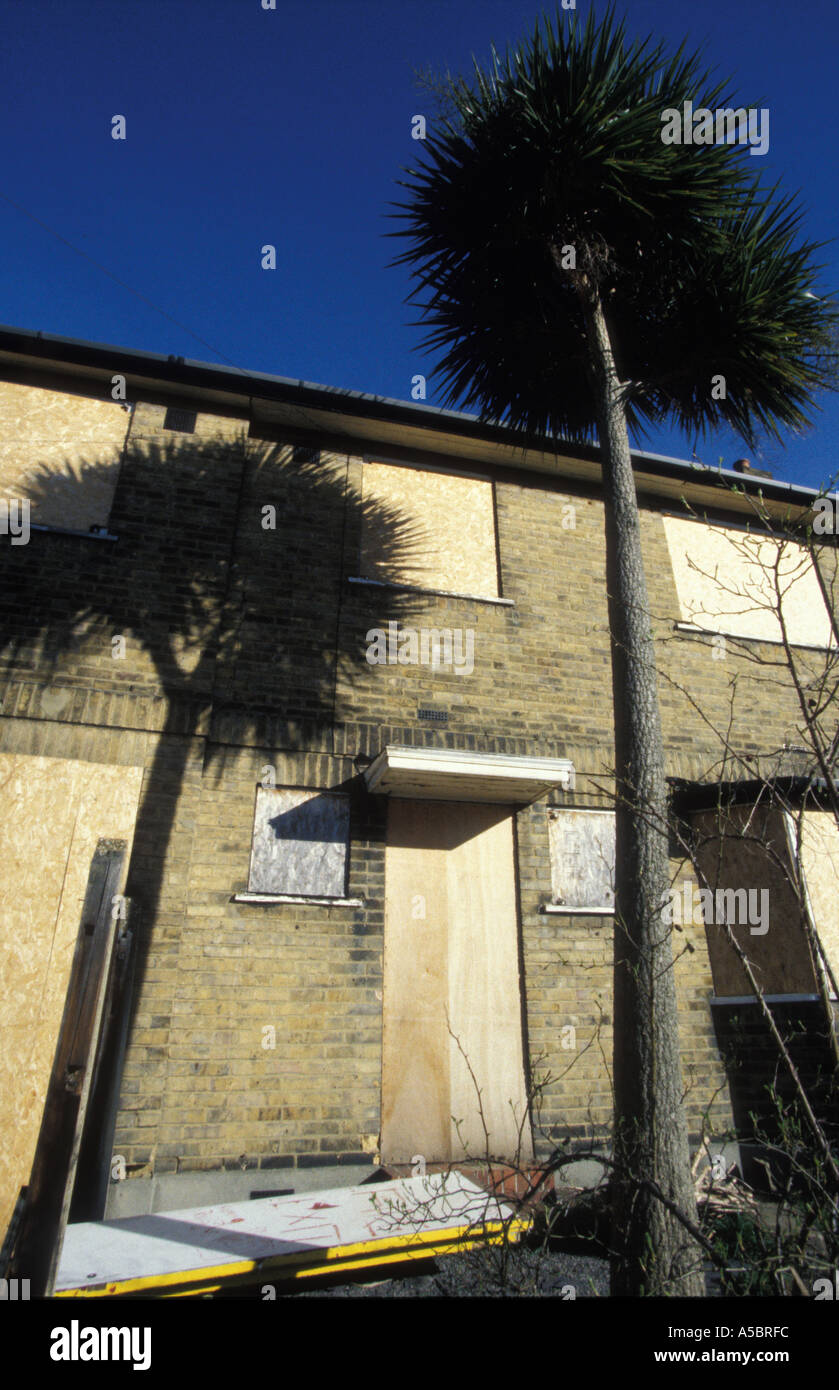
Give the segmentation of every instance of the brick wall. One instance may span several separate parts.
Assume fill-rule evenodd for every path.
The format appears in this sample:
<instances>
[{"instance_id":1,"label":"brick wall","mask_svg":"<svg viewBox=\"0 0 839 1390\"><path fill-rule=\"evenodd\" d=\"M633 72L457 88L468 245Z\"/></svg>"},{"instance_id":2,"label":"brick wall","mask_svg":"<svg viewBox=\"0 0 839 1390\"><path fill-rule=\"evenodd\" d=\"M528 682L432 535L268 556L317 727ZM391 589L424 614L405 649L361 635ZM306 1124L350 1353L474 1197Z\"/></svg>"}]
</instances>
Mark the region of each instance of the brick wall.
<instances>
[{"instance_id":1,"label":"brick wall","mask_svg":"<svg viewBox=\"0 0 839 1390\"><path fill-rule=\"evenodd\" d=\"M576 791L550 797L553 805L606 805L612 760L611 683L606 606L603 507L593 488L499 468L495 481L501 593L513 606L357 585L361 459L351 451L326 453L317 467L296 465L282 442L247 440L247 421L199 412L194 435L163 430L164 405L141 401L135 407L109 525L116 542L34 532L27 547L0 546L2 749L143 766L145 776L128 884L140 932L136 994L114 1142L134 1172L351 1164L372 1161L379 1132L385 804L364 794L355 760L388 742L570 757L578 770ZM542 912L551 890L545 801L519 811L516 820L526 1027L533 1077L552 1074L542 1096L543 1152L553 1136L580 1143L607 1133L611 1108L611 919ZM730 722L732 676L741 681L730 737L745 757L779 747L796 724L792 692L755 680L755 666L733 649L716 661L707 639L673 631L679 611L660 514L652 503L643 512L643 538L662 669L661 696L669 776L706 777L720 761L720 743L692 702L722 729ZM247 886L255 790L267 763L281 786L353 789L349 891L363 906L254 905L233 901ZM688 927L676 967L683 1057L691 1128L696 1135L709 1106L712 1129L731 1119L708 999L712 988L704 931ZM424 667L372 666L365 660L365 634L394 620L418 626L474 630L475 670L469 676ZM423 724L416 711L429 706L447 713L446 723ZM113 637L125 637L125 656L113 657Z\"/></svg>"}]
</instances>

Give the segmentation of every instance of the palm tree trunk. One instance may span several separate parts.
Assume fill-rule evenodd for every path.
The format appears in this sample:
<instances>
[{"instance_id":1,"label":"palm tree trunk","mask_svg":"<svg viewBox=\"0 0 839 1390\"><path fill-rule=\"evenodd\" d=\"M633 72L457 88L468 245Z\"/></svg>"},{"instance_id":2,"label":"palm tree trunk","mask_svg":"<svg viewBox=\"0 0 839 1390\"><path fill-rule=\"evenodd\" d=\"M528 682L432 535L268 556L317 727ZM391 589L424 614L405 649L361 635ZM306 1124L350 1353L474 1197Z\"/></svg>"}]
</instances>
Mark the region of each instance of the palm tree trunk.
<instances>
[{"instance_id":1,"label":"palm tree trunk","mask_svg":"<svg viewBox=\"0 0 839 1390\"><path fill-rule=\"evenodd\" d=\"M617 861L614 945L614 1162L612 1294L617 1295L704 1294L699 1249L677 1219L648 1186L653 1183L691 1222L697 1219L684 1108L671 930L663 921L662 905L669 883L666 788L653 639L642 554L639 516L623 399L599 292L589 284L582 287L591 373L595 390L604 482L608 601L611 633L615 735Z\"/></svg>"}]
</instances>

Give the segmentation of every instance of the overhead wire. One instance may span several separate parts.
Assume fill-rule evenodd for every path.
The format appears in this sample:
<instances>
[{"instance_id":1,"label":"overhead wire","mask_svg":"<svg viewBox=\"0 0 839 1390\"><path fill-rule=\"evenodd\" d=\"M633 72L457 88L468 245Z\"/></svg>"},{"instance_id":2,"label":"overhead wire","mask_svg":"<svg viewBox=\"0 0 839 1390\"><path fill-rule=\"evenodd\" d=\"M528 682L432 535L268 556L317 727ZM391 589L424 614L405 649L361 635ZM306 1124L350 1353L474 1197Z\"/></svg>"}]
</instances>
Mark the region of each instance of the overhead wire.
<instances>
[{"instance_id":1,"label":"overhead wire","mask_svg":"<svg viewBox=\"0 0 839 1390\"><path fill-rule=\"evenodd\" d=\"M248 374L245 370L229 359L225 354L208 342L186 325L158 305L147 296L123 280L89 254L19 203L0 190L0 197L6 202L48 232L75 253L87 260L111 279L188 334L235 370Z\"/></svg>"}]
</instances>

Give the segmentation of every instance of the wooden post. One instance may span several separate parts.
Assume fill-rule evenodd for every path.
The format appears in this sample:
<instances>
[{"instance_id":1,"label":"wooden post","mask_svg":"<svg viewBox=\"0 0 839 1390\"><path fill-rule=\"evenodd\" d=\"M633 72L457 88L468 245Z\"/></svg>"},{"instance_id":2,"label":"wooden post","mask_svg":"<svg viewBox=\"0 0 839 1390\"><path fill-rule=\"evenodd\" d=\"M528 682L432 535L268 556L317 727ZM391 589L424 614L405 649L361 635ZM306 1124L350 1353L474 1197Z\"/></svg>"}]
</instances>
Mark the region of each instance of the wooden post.
<instances>
[{"instance_id":1,"label":"wooden post","mask_svg":"<svg viewBox=\"0 0 839 1390\"><path fill-rule=\"evenodd\" d=\"M69 1216L70 1222L97 1221L105 1217L113 1154L113 1140L122 1069L127 1042L131 993L135 959L136 920L130 903L126 903L127 913L122 932L118 932L114 945L98 1044L83 1128L78 1163Z\"/></svg>"}]
</instances>

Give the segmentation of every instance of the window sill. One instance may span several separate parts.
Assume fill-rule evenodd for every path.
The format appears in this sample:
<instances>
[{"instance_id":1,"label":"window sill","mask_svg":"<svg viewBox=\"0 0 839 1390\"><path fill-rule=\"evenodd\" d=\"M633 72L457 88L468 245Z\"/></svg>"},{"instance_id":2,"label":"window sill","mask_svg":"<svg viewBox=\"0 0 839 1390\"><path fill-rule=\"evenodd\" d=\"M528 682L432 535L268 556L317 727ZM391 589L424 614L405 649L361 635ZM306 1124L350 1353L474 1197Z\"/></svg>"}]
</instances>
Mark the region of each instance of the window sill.
<instances>
[{"instance_id":1,"label":"window sill","mask_svg":"<svg viewBox=\"0 0 839 1390\"><path fill-rule=\"evenodd\" d=\"M781 638L760 637L739 634L724 630L708 629L695 624L682 621L674 621L674 630L689 634L711 637L722 636L733 642L752 643L760 643L771 645L784 646ZM790 642L790 646L798 650L808 650L822 652L836 650L836 642L832 643L828 646L795 642Z\"/></svg>"},{"instance_id":2,"label":"window sill","mask_svg":"<svg viewBox=\"0 0 839 1390\"><path fill-rule=\"evenodd\" d=\"M820 998L819 994L783 994L773 993L761 996L766 1003L776 1003L819 1002ZM710 1002L711 1006L730 1005L757 1004L759 996L752 994L737 996L721 996L711 995Z\"/></svg>"},{"instance_id":3,"label":"window sill","mask_svg":"<svg viewBox=\"0 0 839 1390\"><path fill-rule=\"evenodd\" d=\"M398 591L457 598L499 606L515 606L515 601L507 598L495 596L478 595L460 592L428 588L406 584L400 584L354 576L349 576L348 583L384 588Z\"/></svg>"},{"instance_id":4,"label":"window sill","mask_svg":"<svg viewBox=\"0 0 839 1390\"><path fill-rule=\"evenodd\" d=\"M30 531L34 531L80 537L88 540L105 541L117 541L120 537L109 532L104 528L95 531L75 529L51 525L47 525L31 522L29 527Z\"/></svg>"},{"instance_id":5,"label":"window sill","mask_svg":"<svg viewBox=\"0 0 839 1390\"><path fill-rule=\"evenodd\" d=\"M291 904L333 906L346 906L361 907L365 906L364 899L343 897L322 897L280 894L266 894L245 892L233 895L231 901L256 905L277 904Z\"/></svg>"},{"instance_id":6,"label":"window sill","mask_svg":"<svg viewBox=\"0 0 839 1390\"><path fill-rule=\"evenodd\" d=\"M614 916L614 907L598 907L561 905L549 903L541 904L539 911L545 914L574 914L608 916Z\"/></svg>"}]
</instances>

